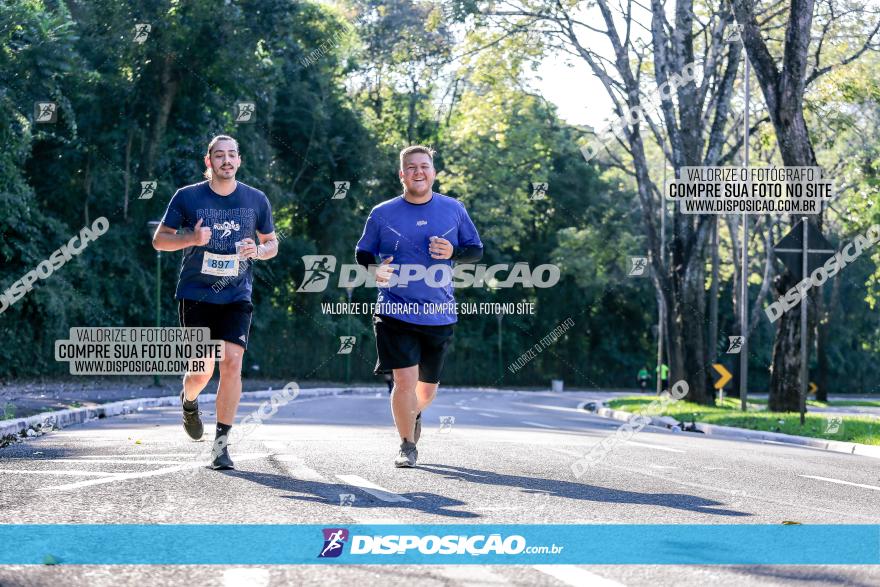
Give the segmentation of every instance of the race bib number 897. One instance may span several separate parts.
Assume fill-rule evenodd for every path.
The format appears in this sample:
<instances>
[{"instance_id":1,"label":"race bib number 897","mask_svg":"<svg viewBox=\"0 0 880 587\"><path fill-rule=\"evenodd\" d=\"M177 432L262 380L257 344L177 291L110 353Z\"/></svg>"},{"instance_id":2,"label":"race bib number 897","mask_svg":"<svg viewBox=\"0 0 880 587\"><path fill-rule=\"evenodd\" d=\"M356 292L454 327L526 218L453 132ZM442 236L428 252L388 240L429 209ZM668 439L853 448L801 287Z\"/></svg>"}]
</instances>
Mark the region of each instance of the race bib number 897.
<instances>
[{"instance_id":1,"label":"race bib number 897","mask_svg":"<svg viewBox=\"0 0 880 587\"><path fill-rule=\"evenodd\" d=\"M201 273L216 276L237 276L239 269L239 260L236 254L228 255L219 255L205 252L204 255Z\"/></svg>"}]
</instances>

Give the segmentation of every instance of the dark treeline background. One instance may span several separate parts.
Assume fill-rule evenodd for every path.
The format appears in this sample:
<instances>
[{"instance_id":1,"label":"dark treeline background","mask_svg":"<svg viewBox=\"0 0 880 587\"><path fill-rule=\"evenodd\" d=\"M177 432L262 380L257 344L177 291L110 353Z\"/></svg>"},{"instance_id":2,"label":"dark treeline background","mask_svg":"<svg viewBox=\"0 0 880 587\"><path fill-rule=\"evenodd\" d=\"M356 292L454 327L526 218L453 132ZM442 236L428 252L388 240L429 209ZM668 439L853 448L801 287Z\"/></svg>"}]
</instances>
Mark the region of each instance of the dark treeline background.
<instances>
[{"instance_id":1,"label":"dark treeline background","mask_svg":"<svg viewBox=\"0 0 880 587\"><path fill-rule=\"evenodd\" d=\"M279 378L341 380L371 381L375 355L369 318L322 315L320 302L347 300L346 291L331 285L322 295L295 292L303 277L302 255L324 253L352 263L353 248L372 205L399 194L397 151L410 142L436 147L437 191L461 199L469 209L485 245L484 263L558 263L563 276L556 288L459 289L458 301L535 302L535 316L469 316L460 320L444 383L543 387L558 377L570 387L632 387L638 369L656 362L656 297L650 279L627 278L628 256L643 254L640 213L631 183L606 171L601 161L586 162L577 149L584 132L559 118L554 107L529 85L532 64L548 51L538 35L504 36L457 11L422 2L395 1L348 4L340 8L286 0L227 2L116 1L52 2L13 0L0 3L0 182L0 288L5 289L96 218L107 216L111 230L0 316L0 377L64 376L68 365L53 360L53 343L74 326L150 326L155 322L155 258L147 223L159 219L176 188L200 181L207 141L218 132L237 137L243 158L239 179L266 192L272 204L277 228L286 235L277 258L256 266L252 344L246 356L246 373ZM853 265L836 296L850 318L836 323L830 335L832 391L870 391L878 377L876 319L864 301L873 264ZM161 324L176 325L175 286L181 254L161 255ZM764 391L774 330L765 320L752 340L752 390ZM570 316L576 326L514 375L506 367ZM719 349L735 329L731 306L732 275L727 270L720 288ZM34 101L51 99L60 106L56 124L34 124ZM254 124L235 124L232 110L237 100L257 103ZM359 337L351 358L336 354L341 335ZM154 198L140 201L140 181L158 180ZM548 199L530 200L533 181L549 183ZM352 182L346 199L332 200L334 180ZM152 25L145 42L134 42L136 23ZM376 290L358 288L353 301L373 302Z\"/></svg>"}]
</instances>

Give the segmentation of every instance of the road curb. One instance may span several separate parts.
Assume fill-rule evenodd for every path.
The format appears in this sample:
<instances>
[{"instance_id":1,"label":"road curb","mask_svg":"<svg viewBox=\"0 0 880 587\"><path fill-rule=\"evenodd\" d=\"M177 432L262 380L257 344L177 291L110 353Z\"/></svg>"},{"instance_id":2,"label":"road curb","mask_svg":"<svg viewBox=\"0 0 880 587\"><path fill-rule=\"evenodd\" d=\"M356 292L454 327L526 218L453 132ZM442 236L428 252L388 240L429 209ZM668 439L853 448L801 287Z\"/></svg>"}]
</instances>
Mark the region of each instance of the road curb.
<instances>
[{"instance_id":1,"label":"road curb","mask_svg":"<svg viewBox=\"0 0 880 587\"><path fill-rule=\"evenodd\" d=\"M880 446L867 445L858 443L836 441L772 432L750 430L728 426L706 424L697 422L696 430L709 436L713 436L775 442L803 446L847 454L852 454L874 458L880 458ZM603 403L598 401L588 403L584 408L589 410L592 403L594 409L590 410L599 416L622 421L628 421L637 414L621 410L617 410L605 407ZM674 418L667 416L655 416L650 418L652 425L668 428L680 424Z\"/></svg>"},{"instance_id":2,"label":"road curb","mask_svg":"<svg viewBox=\"0 0 880 587\"><path fill-rule=\"evenodd\" d=\"M7 442L23 437L37 436L54 429L63 428L97 419L117 416L136 412L145 408L179 406L180 402L179 396L162 396L149 398L140 398L111 402L92 407L76 408L40 413L29 417L0 421L0 446ZM378 387L361 387L337 388L317 388L301 389L298 398L351 394L373 394L386 390ZM242 399L269 399L281 390L269 390L242 392ZM200 403L215 403L217 394L202 393L199 397Z\"/></svg>"}]
</instances>

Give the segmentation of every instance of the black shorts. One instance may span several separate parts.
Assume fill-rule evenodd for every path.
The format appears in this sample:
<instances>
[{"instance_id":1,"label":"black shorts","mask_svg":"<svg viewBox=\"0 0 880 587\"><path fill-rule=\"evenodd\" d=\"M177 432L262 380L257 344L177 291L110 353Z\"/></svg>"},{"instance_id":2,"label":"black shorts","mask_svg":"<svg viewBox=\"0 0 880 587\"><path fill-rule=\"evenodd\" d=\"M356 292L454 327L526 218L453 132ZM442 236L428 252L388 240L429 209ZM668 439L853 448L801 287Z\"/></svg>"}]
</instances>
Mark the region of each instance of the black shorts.
<instances>
[{"instance_id":1,"label":"black shorts","mask_svg":"<svg viewBox=\"0 0 880 587\"><path fill-rule=\"evenodd\" d=\"M227 304L217 304L184 299L180 299L178 306L179 323L181 327L209 327L212 340L222 340L242 346L246 351L253 309L253 305L246 301L240 301Z\"/></svg>"},{"instance_id":2,"label":"black shorts","mask_svg":"<svg viewBox=\"0 0 880 587\"><path fill-rule=\"evenodd\" d=\"M434 326L413 324L385 316L373 316L378 358L375 370L375 374L386 373L392 370L419 365L419 381L427 383L439 383L447 349L453 338L453 325Z\"/></svg>"}]
</instances>

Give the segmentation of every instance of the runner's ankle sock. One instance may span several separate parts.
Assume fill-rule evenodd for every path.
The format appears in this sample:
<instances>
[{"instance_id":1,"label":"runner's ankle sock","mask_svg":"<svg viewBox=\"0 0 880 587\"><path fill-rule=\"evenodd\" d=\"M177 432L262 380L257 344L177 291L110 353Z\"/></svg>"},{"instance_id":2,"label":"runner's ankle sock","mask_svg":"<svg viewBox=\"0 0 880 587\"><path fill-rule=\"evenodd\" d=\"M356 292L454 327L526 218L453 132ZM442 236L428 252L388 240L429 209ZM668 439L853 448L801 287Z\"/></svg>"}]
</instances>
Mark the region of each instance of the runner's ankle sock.
<instances>
[{"instance_id":1,"label":"runner's ankle sock","mask_svg":"<svg viewBox=\"0 0 880 587\"><path fill-rule=\"evenodd\" d=\"M194 411L198 409L198 404L197 400L190 400L186 399L185 392L184 392L182 405L184 410L189 411Z\"/></svg>"},{"instance_id":2,"label":"runner's ankle sock","mask_svg":"<svg viewBox=\"0 0 880 587\"><path fill-rule=\"evenodd\" d=\"M216 432L215 439L218 439L222 437L227 437L232 427L232 425L223 424L218 422L216 425Z\"/></svg>"}]
</instances>

